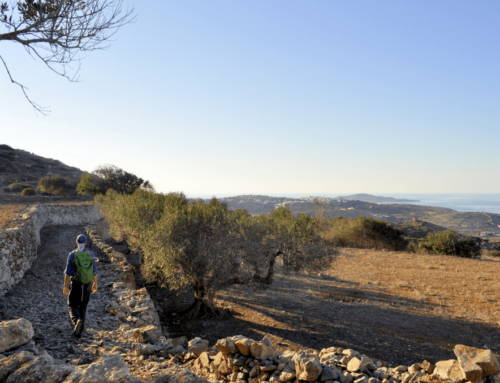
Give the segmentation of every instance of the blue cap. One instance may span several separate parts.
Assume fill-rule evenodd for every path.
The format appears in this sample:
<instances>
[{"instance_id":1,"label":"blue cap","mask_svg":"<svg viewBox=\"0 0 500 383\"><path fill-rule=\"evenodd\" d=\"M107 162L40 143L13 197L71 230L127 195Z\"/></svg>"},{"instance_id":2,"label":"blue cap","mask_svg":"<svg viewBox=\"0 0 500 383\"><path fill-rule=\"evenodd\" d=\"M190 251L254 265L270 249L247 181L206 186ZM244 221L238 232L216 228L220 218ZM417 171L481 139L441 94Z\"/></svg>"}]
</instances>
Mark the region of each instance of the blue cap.
<instances>
[{"instance_id":1,"label":"blue cap","mask_svg":"<svg viewBox=\"0 0 500 383\"><path fill-rule=\"evenodd\" d=\"M86 236L84 234L80 234L77 238L76 242L81 244L82 243L86 243L87 241Z\"/></svg>"}]
</instances>

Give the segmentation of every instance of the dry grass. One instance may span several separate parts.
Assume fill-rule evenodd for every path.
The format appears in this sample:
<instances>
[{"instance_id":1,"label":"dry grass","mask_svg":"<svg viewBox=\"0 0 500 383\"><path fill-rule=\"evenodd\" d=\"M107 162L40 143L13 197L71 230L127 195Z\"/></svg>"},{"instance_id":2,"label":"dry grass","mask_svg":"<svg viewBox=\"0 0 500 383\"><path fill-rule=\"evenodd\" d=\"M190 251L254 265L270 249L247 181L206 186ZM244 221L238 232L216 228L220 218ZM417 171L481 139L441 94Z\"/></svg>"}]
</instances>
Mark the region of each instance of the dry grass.
<instances>
[{"instance_id":1,"label":"dry grass","mask_svg":"<svg viewBox=\"0 0 500 383\"><path fill-rule=\"evenodd\" d=\"M27 206L27 204L4 204L0 206L0 229L6 226L8 223L14 221L15 215ZM82 205L93 204L93 201L68 201L66 202L45 202L50 204L73 205ZM36 204L42 204L41 202Z\"/></svg>"},{"instance_id":2,"label":"dry grass","mask_svg":"<svg viewBox=\"0 0 500 383\"><path fill-rule=\"evenodd\" d=\"M443 316L447 318L500 325L500 281L497 277L500 273L500 260L493 258L476 260L449 256L352 249L343 249L330 271L330 275L357 283L361 289L375 290L404 299L410 299L425 303L411 308L411 312L423 316Z\"/></svg>"}]
</instances>

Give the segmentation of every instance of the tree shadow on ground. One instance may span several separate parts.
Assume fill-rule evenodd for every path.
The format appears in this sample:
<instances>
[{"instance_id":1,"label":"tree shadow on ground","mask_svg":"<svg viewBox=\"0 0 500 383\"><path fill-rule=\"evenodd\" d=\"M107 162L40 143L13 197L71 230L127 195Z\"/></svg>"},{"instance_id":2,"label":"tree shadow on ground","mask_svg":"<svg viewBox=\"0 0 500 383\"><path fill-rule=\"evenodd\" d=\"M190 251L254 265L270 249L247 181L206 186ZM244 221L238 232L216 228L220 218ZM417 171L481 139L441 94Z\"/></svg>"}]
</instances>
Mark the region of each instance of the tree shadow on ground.
<instances>
[{"instance_id":1,"label":"tree shadow on ground","mask_svg":"<svg viewBox=\"0 0 500 383\"><path fill-rule=\"evenodd\" d=\"M148 285L148 291L157 305L161 307L161 317L172 337L186 335L189 339L199 336L209 340L212 345L220 338L240 334L259 341L266 334L272 339L278 350L319 349L334 346L354 349L371 357L393 364L411 364L426 359L432 362L454 358L453 348L457 343L480 348L488 347L496 352L500 351L500 337L497 326L446 317L446 308L373 290L368 291L347 281L345 287L333 286L324 289L317 278L308 276L297 281L284 276L271 285L263 288L256 285L237 286L219 295L218 303L233 310L235 315L223 320L201 319L186 321L175 314L172 302L176 302L176 311L191 302L191 294L188 289L171 299L172 292ZM430 315L417 314L411 310L425 307Z\"/></svg>"}]
</instances>

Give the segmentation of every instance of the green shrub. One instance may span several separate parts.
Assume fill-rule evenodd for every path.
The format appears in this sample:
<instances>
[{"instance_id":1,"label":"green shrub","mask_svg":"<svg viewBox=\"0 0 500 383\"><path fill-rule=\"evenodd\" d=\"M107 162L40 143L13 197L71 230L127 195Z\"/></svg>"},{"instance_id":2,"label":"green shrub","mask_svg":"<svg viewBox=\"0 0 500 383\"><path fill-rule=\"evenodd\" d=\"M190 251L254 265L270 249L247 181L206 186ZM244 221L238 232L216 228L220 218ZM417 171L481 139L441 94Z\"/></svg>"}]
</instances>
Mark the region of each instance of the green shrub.
<instances>
[{"instance_id":1,"label":"green shrub","mask_svg":"<svg viewBox=\"0 0 500 383\"><path fill-rule=\"evenodd\" d=\"M52 176L46 176L40 179L39 180L37 189L42 193L47 193L64 196L75 193L76 187L76 182L69 178L63 177L59 175Z\"/></svg>"},{"instance_id":2,"label":"green shrub","mask_svg":"<svg viewBox=\"0 0 500 383\"><path fill-rule=\"evenodd\" d=\"M26 188L30 188L31 186L27 184L17 183L13 183L8 186L10 190L10 191L15 192L21 192Z\"/></svg>"},{"instance_id":3,"label":"green shrub","mask_svg":"<svg viewBox=\"0 0 500 383\"><path fill-rule=\"evenodd\" d=\"M325 234L325 239L330 240L339 246L344 247L386 249L397 251L401 251L406 250L408 242L403 236L403 232L392 227L386 222L362 216L354 219L347 219L343 217L336 218L332 221L330 226Z\"/></svg>"},{"instance_id":4,"label":"green shrub","mask_svg":"<svg viewBox=\"0 0 500 383\"><path fill-rule=\"evenodd\" d=\"M151 191L155 191L150 183L135 175L113 165L98 166L91 174L87 172L82 175L77 187L78 193L81 195L90 195L95 196L100 194L105 195L108 189L112 189L121 194L125 194L129 195L133 194L135 190L140 189Z\"/></svg>"},{"instance_id":5,"label":"green shrub","mask_svg":"<svg viewBox=\"0 0 500 383\"><path fill-rule=\"evenodd\" d=\"M26 196L32 196L36 195L36 191L30 187L26 188L21 192L21 195Z\"/></svg>"},{"instance_id":6,"label":"green shrub","mask_svg":"<svg viewBox=\"0 0 500 383\"><path fill-rule=\"evenodd\" d=\"M109 188L109 186L105 179L101 177L91 173L85 172L81 177L80 181L77 186L78 194L83 195L88 195L95 196L99 194L106 194L106 192Z\"/></svg>"},{"instance_id":7,"label":"green shrub","mask_svg":"<svg viewBox=\"0 0 500 383\"><path fill-rule=\"evenodd\" d=\"M479 258L481 254L481 248L479 244L475 239L468 237L462 237L452 230L447 230L431 234L429 234L425 240L420 243L420 249L426 252L436 254L451 255L469 258Z\"/></svg>"}]
</instances>

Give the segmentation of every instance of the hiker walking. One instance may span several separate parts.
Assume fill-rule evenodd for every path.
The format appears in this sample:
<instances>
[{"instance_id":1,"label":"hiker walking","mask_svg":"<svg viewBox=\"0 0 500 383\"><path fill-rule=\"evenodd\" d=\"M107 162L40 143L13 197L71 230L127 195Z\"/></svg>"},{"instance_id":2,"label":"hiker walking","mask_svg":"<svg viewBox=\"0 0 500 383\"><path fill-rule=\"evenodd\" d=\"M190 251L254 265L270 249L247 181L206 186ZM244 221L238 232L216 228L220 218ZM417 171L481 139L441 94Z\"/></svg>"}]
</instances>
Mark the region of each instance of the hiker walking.
<instances>
[{"instance_id":1,"label":"hiker walking","mask_svg":"<svg viewBox=\"0 0 500 383\"><path fill-rule=\"evenodd\" d=\"M76 239L78 248L69 254L66 267L64 281L63 294L68 296L68 306L70 317L74 327L74 333L75 337L80 338L83 333L86 311L91 292L94 293L97 291L97 269L95 255L89 250L85 248L87 240L85 235L81 234ZM68 290L68 283L71 279L71 286Z\"/></svg>"}]
</instances>

